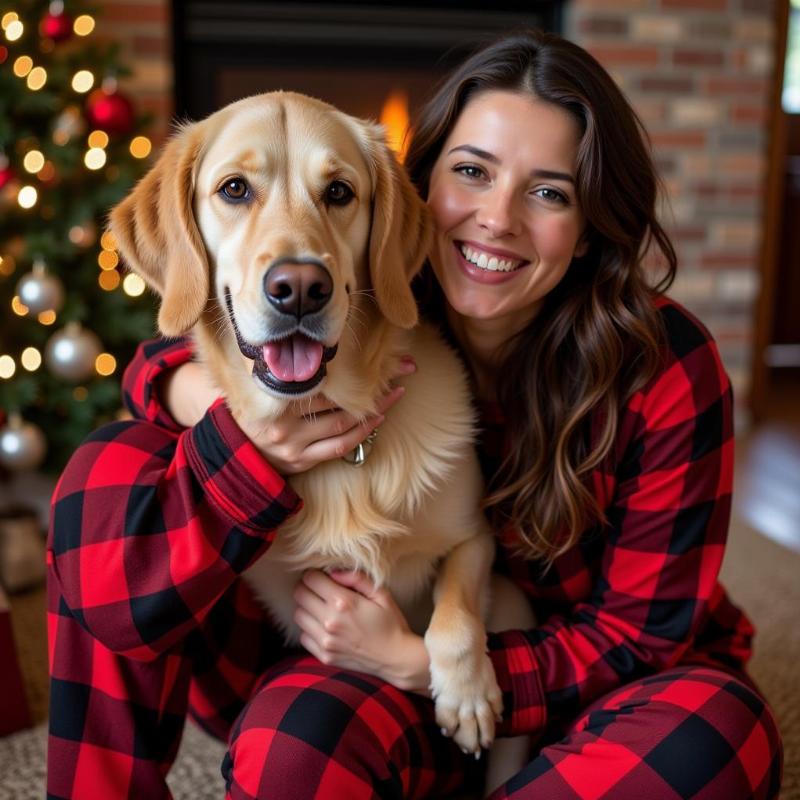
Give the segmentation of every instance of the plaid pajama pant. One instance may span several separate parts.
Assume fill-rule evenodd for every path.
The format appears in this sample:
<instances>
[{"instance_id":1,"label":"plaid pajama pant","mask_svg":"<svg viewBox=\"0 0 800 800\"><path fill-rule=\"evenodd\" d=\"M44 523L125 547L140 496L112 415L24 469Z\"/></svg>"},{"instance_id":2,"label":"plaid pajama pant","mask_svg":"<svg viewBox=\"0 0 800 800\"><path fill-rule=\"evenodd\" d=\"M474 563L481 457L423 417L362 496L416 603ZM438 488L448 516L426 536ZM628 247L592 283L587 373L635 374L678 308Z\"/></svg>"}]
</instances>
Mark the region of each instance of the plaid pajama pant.
<instances>
[{"instance_id":1,"label":"plaid pajama pant","mask_svg":"<svg viewBox=\"0 0 800 800\"><path fill-rule=\"evenodd\" d=\"M721 798L772 798L778 795L782 763L781 741L769 709L746 680L707 666L683 666L634 682L602 697L549 741L520 773L493 794L491 798L546 798L550 800ZM399 691L377 679L327 666L306 655L283 660L266 674L234 726L223 768L230 800L285 797L294 800L443 797L480 786L479 766L439 733L429 701Z\"/></svg>"}]
</instances>

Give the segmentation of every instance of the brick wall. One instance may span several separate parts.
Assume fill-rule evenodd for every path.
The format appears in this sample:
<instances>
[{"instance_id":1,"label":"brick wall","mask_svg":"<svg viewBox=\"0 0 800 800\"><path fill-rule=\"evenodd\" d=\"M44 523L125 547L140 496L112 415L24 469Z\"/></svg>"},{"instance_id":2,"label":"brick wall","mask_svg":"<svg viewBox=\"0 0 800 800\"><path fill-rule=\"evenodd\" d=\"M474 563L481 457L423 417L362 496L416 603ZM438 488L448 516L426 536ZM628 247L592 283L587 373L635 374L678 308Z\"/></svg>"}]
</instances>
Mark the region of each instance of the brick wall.
<instances>
[{"instance_id":1,"label":"brick wall","mask_svg":"<svg viewBox=\"0 0 800 800\"><path fill-rule=\"evenodd\" d=\"M636 109L651 134L654 151L670 200L662 215L679 253L680 271L671 294L697 314L714 333L735 389L739 425L748 422L748 399L752 353L754 306L759 286L762 198L767 166L768 125L774 49L774 14L770 0L574 0L568 13L567 35L591 51L611 72Z\"/></svg>"},{"instance_id":2,"label":"brick wall","mask_svg":"<svg viewBox=\"0 0 800 800\"><path fill-rule=\"evenodd\" d=\"M754 301L758 291L762 193L765 179L770 87L773 67L774 31L772 0L573 0L567 14L566 35L590 50L607 67L624 90L651 133L654 151L670 200L662 215L676 245L682 267L671 294L700 316L717 339L736 392L739 424L746 423L752 347ZM168 129L171 112L170 94L172 85L168 0L105 0L99 31L121 41L135 76L124 85L141 106L157 115L153 138L158 141Z\"/></svg>"}]
</instances>

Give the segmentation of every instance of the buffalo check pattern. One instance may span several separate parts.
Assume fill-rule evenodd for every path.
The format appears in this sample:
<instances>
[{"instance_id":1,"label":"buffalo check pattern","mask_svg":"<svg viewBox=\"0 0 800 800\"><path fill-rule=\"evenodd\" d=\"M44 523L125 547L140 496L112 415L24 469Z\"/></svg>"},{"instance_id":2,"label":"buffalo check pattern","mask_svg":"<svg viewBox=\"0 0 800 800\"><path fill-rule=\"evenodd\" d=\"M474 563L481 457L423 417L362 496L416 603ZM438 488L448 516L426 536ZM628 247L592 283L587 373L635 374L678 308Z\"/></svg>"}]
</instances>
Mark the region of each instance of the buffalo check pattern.
<instances>
[{"instance_id":1,"label":"buffalo check pattern","mask_svg":"<svg viewBox=\"0 0 800 800\"><path fill-rule=\"evenodd\" d=\"M189 342L160 340L142 345L124 380L125 401L134 418L98 429L74 454L54 493L48 555L51 694L48 782L49 798L168 798L165 775L175 755L187 714L230 744L223 768L230 797L439 797L462 785L478 787L476 767L434 728L430 701L402 693L376 679L327 667L300 653L289 653L239 575L261 555L302 501L243 435L220 400L193 429L180 429L158 400L159 377L192 356ZM500 734L534 733L541 737L531 763L494 796L571 798L630 797L775 797L780 780L782 747L770 712L745 675L753 630L717 581L729 518L733 454L731 389L709 332L680 306L665 299L658 301L669 342L661 371L623 408L614 456L592 474L591 484L608 518L546 570L515 555L513 531L500 536L497 565L528 594L541 625L533 630L490 634L488 647L504 694L505 714ZM481 456L490 473L509 433L496 410L485 409Z\"/></svg>"}]
</instances>

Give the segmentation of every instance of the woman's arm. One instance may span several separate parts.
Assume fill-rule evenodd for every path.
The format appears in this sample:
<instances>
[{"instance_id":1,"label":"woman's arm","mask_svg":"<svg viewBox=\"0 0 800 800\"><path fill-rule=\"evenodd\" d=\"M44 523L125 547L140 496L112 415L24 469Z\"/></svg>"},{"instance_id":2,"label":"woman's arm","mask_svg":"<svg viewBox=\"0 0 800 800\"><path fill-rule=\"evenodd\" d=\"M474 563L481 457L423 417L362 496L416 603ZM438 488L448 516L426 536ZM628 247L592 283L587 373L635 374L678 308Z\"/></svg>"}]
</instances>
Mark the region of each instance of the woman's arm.
<instances>
[{"instance_id":1,"label":"woman's arm","mask_svg":"<svg viewBox=\"0 0 800 800\"><path fill-rule=\"evenodd\" d=\"M224 591L269 546L279 525L300 508L300 499L243 434L220 401L207 412L199 424L180 433L140 420L118 422L99 429L78 449L62 475L53 497L48 553L51 588L60 595L59 614L69 614L105 647L133 658L149 660L166 651L194 628Z\"/></svg>"},{"instance_id":2,"label":"woman's arm","mask_svg":"<svg viewBox=\"0 0 800 800\"><path fill-rule=\"evenodd\" d=\"M576 603L570 616L554 615L534 631L509 631L489 636L490 652L506 702L504 734L539 730L549 717L573 715L596 697L639 676L671 667L687 651L720 591L717 579L726 540L731 500L733 452L732 400L730 386L715 345L706 330L672 305L664 309L673 354L662 373L630 401L621 422L621 437L627 440L625 452L613 476L602 476L617 488L606 510L609 526L604 532L602 568L587 600ZM580 565L560 579L578 585L589 578Z\"/></svg>"}]
</instances>

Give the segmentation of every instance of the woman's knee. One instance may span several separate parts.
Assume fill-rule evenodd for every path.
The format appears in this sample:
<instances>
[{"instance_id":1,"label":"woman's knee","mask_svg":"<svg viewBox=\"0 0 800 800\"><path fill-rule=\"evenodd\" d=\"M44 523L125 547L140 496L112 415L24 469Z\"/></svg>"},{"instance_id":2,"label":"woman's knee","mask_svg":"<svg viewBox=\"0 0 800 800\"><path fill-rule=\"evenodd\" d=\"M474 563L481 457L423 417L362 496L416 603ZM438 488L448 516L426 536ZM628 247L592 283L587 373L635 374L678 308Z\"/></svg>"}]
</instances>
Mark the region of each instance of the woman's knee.
<instances>
[{"instance_id":1,"label":"woman's knee","mask_svg":"<svg viewBox=\"0 0 800 800\"><path fill-rule=\"evenodd\" d=\"M415 756L415 747L431 750L424 743L414 742L416 731L427 724L422 703L374 678L325 666L311 658L297 659L271 670L253 696L234 727L223 769L231 798L288 797L299 800L305 797L333 797L364 798L409 796L410 766Z\"/></svg>"},{"instance_id":2,"label":"woman's knee","mask_svg":"<svg viewBox=\"0 0 800 800\"><path fill-rule=\"evenodd\" d=\"M582 726L585 731L624 748L640 762L642 774L654 774L681 797L690 797L702 792L702 796L732 798L772 798L778 795L782 766L782 746L775 720L765 701L747 682L722 671L703 667L685 667L671 670L640 682L633 691L625 691L585 717Z\"/></svg>"}]
</instances>

